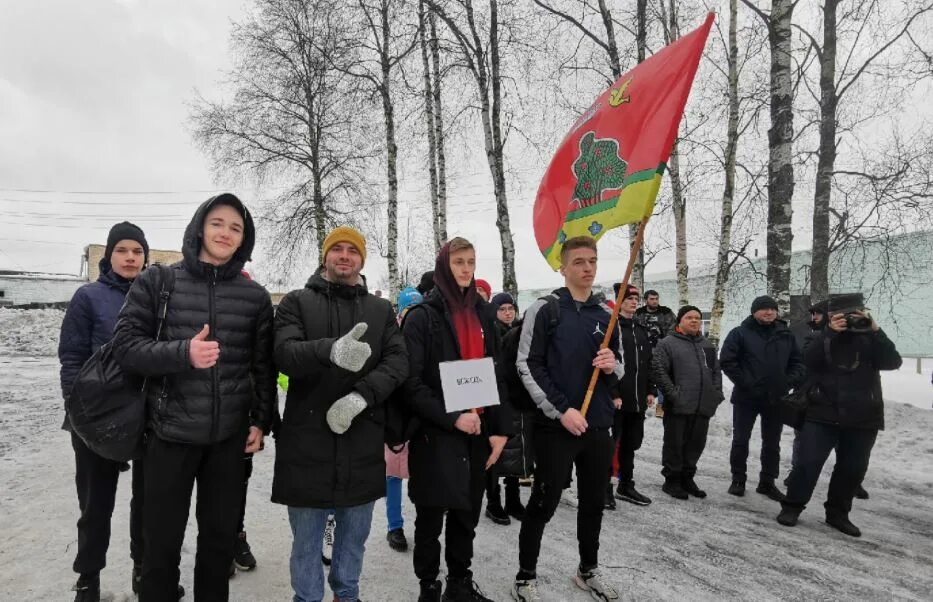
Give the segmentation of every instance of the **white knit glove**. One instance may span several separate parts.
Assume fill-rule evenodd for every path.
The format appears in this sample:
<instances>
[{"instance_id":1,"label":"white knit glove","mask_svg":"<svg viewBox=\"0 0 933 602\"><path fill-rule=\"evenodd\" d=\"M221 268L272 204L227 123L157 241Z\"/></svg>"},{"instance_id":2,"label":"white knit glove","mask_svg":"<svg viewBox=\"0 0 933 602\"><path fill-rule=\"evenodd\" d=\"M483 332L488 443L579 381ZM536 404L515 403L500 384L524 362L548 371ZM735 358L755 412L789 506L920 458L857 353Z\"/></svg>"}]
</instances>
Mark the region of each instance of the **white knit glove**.
<instances>
[{"instance_id":1,"label":"white knit glove","mask_svg":"<svg viewBox=\"0 0 933 602\"><path fill-rule=\"evenodd\" d=\"M369 344L359 340L366 332L368 325L362 322L356 324L348 333L334 342L330 355L331 362L339 367L352 372L357 372L362 369L371 354L371 348Z\"/></svg>"},{"instance_id":2,"label":"white knit glove","mask_svg":"<svg viewBox=\"0 0 933 602\"><path fill-rule=\"evenodd\" d=\"M357 392L352 392L335 401L327 412L326 419L329 426L332 431L337 434L343 434L348 430L354 418L364 410L367 406L365 399Z\"/></svg>"}]
</instances>

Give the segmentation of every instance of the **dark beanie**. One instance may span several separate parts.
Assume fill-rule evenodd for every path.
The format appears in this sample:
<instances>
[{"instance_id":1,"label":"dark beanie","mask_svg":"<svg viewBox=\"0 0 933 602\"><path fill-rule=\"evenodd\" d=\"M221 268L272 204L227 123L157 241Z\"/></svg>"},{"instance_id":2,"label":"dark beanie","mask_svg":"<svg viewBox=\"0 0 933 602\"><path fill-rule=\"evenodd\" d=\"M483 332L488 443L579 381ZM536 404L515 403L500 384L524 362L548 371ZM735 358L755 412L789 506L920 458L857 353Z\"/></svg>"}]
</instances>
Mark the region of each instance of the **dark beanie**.
<instances>
[{"instance_id":1,"label":"dark beanie","mask_svg":"<svg viewBox=\"0 0 933 602\"><path fill-rule=\"evenodd\" d=\"M686 305L681 307L678 311L677 316L677 324L679 325L682 319L685 315L691 311L695 311L700 314L702 320L702 312L695 306L690 305Z\"/></svg>"},{"instance_id":2,"label":"dark beanie","mask_svg":"<svg viewBox=\"0 0 933 602\"><path fill-rule=\"evenodd\" d=\"M510 304L515 306L514 297L513 299L512 295L506 292L500 292L492 297L489 303L497 308L504 304Z\"/></svg>"},{"instance_id":3,"label":"dark beanie","mask_svg":"<svg viewBox=\"0 0 933 602\"><path fill-rule=\"evenodd\" d=\"M765 295L754 298L751 307L751 313L753 314L757 311L764 309L771 309L778 310L778 304L772 297Z\"/></svg>"},{"instance_id":4,"label":"dark beanie","mask_svg":"<svg viewBox=\"0 0 933 602\"><path fill-rule=\"evenodd\" d=\"M106 247L104 255L99 264L101 274L112 270L111 261L112 254L116 244L123 240L132 240L139 243L143 247L144 255L144 265L148 265L149 255L149 246L142 229L130 222L125 221L115 224L110 230L107 239Z\"/></svg>"},{"instance_id":5,"label":"dark beanie","mask_svg":"<svg viewBox=\"0 0 933 602\"><path fill-rule=\"evenodd\" d=\"M419 285L418 284L417 289L422 295L426 295L429 291L433 290L435 286L434 279L434 271L432 270L424 273L421 277Z\"/></svg>"}]
</instances>

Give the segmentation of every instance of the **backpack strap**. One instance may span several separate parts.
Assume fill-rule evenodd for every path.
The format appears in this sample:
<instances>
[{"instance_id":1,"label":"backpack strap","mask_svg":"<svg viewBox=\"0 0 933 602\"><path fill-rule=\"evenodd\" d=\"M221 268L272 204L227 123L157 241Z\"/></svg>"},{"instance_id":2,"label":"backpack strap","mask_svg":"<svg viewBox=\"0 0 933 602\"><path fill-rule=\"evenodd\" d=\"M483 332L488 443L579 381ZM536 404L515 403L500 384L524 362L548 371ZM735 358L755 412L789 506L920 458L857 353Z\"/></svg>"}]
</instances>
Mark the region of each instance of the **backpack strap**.
<instances>
[{"instance_id":1,"label":"backpack strap","mask_svg":"<svg viewBox=\"0 0 933 602\"><path fill-rule=\"evenodd\" d=\"M167 315L168 303L175 286L175 273L172 267L157 263L151 267L156 268L160 278L160 289L156 317L157 315L157 326L155 336L155 340L159 340L161 335L162 329Z\"/></svg>"},{"instance_id":2,"label":"backpack strap","mask_svg":"<svg viewBox=\"0 0 933 602\"><path fill-rule=\"evenodd\" d=\"M547 311L548 321L547 328L547 332L549 336L555 332L559 323L560 317L559 297L554 292L539 298L539 300L545 301L545 305L543 309Z\"/></svg>"}]
</instances>

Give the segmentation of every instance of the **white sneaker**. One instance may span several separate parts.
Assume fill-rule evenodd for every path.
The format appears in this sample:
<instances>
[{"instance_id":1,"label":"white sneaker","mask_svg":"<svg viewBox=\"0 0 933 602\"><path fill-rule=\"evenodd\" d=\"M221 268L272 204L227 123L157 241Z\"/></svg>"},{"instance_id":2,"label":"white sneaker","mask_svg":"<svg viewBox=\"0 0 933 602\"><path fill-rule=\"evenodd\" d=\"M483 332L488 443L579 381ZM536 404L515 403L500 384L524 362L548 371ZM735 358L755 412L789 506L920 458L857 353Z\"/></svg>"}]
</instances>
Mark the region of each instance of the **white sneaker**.
<instances>
[{"instance_id":1,"label":"white sneaker","mask_svg":"<svg viewBox=\"0 0 933 602\"><path fill-rule=\"evenodd\" d=\"M579 568L573 580L578 587L589 592L592 598L599 601L605 601L618 600L619 596L615 589L603 580L599 570L595 568L586 573L581 573Z\"/></svg>"},{"instance_id":2,"label":"white sneaker","mask_svg":"<svg viewBox=\"0 0 933 602\"><path fill-rule=\"evenodd\" d=\"M516 580L513 585L510 591L512 599L518 602L538 602L542 600L538 593L536 586L536 579L529 579L527 580Z\"/></svg>"},{"instance_id":3,"label":"white sneaker","mask_svg":"<svg viewBox=\"0 0 933 602\"><path fill-rule=\"evenodd\" d=\"M570 488L564 489L561 494L560 503L564 504L573 508L577 508L579 505L579 503L576 492L571 486Z\"/></svg>"},{"instance_id":4,"label":"white sneaker","mask_svg":"<svg viewBox=\"0 0 933 602\"><path fill-rule=\"evenodd\" d=\"M336 525L334 516L328 517L324 533L322 552L322 563L325 565L330 566L332 561L335 525Z\"/></svg>"}]
</instances>

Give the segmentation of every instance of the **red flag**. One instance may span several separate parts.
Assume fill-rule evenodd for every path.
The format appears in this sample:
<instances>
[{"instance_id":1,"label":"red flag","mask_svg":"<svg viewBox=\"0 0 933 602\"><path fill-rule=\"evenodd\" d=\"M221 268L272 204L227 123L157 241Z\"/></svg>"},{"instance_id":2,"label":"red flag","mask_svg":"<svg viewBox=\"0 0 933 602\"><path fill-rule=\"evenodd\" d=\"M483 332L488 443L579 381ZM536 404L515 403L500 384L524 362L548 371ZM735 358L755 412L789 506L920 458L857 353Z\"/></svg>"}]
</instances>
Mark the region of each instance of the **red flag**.
<instances>
[{"instance_id":1,"label":"red flag","mask_svg":"<svg viewBox=\"0 0 933 602\"><path fill-rule=\"evenodd\" d=\"M588 235L597 239L612 228L640 221L652 213L658 188L675 140L682 115L715 14L710 13L702 26L659 51L619 78L576 122L557 150L540 184L534 208L534 230L539 249L554 269L560 266L559 254L564 241L575 236Z\"/></svg>"}]
</instances>

